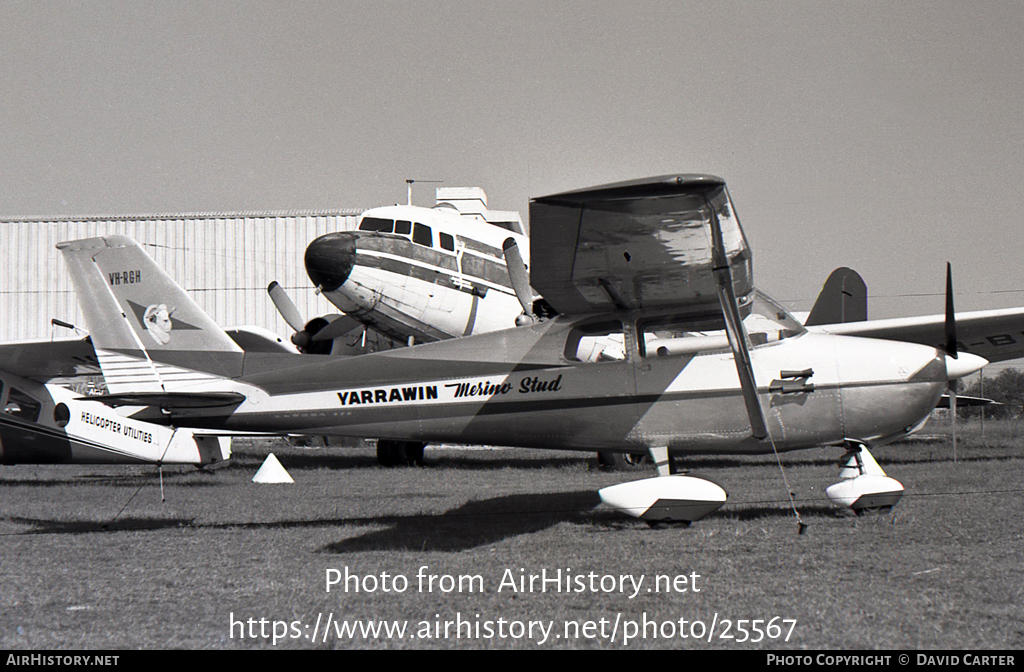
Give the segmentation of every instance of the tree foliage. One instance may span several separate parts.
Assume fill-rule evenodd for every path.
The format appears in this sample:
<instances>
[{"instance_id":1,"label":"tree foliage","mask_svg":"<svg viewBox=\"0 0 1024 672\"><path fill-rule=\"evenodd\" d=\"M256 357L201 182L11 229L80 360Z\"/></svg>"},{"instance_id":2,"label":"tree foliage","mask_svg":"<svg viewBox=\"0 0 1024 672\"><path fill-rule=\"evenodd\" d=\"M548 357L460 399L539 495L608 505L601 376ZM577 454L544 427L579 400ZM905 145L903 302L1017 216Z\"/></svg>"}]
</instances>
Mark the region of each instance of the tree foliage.
<instances>
[{"instance_id":1,"label":"tree foliage","mask_svg":"<svg viewBox=\"0 0 1024 672\"><path fill-rule=\"evenodd\" d=\"M999 418L1018 418L1024 410L1024 372L1014 369L1005 369L994 377L987 377L974 383L967 388L959 390L960 394L991 399L1002 405L976 406L958 409L958 417L979 417L983 408L986 417Z\"/></svg>"}]
</instances>

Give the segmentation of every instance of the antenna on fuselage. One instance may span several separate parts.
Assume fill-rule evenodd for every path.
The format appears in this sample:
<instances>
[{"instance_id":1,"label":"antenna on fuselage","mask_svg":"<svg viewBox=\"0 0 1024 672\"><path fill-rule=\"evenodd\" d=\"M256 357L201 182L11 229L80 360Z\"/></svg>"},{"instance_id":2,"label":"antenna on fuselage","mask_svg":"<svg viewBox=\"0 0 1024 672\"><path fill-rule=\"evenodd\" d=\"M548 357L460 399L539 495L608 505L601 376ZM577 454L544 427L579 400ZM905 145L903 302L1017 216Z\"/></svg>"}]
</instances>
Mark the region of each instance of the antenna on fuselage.
<instances>
[{"instance_id":1,"label":"antenna on fuselage","mask_svg":"<svg viewBox=\"0 0 1024 672\"><path fill-rule=\"evenodd\" d=\"M406 179L405 181L407 185L407 205L412 205L412 187L413 183L417 182L432 183L443 183L443 180L422 180Z\"/></svg>"}]
</instances>

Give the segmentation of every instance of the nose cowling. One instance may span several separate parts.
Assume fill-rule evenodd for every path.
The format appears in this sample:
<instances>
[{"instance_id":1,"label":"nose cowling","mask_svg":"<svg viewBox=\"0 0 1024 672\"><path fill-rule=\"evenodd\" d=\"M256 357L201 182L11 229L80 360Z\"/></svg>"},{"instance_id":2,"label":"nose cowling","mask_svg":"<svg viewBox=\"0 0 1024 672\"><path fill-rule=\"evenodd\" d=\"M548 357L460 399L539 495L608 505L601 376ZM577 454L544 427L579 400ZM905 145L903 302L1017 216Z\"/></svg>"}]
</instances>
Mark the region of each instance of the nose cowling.
<instances>
[{"instance_id":1,"label":"nose cowling","mask_svg":"<svg viewBox=\"0 0 1024 672\"><path fill-rule=\"evenodd\" d=\"M906 434L928 417L946 389L948 376L944 353L932 347L914 343L836 336L835 341L838 370L841 382L842 416L845 436L867 443L883 442Z\"/></svg>"},{"instance_id":2,"label":"nose cowling","mask_svg":"<svg viewBox=\"0 0 1024 672\"><path fill-rule=\"evenodd\" d=\"M330 292L339 288L348 278L354 266L356 251L355 236L346 232L336 232L320 236L310 243L305 252L304 259L305 268L310 279L321 291Z\"/></svg>"}]
</instances>

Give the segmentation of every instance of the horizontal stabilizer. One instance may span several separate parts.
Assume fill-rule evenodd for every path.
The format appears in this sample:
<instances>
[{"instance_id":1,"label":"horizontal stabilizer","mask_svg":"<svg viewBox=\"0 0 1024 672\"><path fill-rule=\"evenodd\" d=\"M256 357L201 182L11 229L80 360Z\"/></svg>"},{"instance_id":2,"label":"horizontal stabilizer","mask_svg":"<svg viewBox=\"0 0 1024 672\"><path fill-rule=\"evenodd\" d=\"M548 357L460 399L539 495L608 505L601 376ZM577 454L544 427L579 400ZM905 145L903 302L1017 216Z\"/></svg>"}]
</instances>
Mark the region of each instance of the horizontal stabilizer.
<instances>
[{"instance_id":1,"label":"horizontal stabilizer","mask_svg":"<svg viewBox=\"0 0 1024 672\"><path fill-rule=\"evenodd\" d=\"M192 408L200 408L237 405L243 402L246 397L242 394L235 392L199 392L195 393L181 392L177 393L171 392L166 393L156 392L140 392L89 396L88 400L100 402L112 407L125 406L156 406L179 409Z\"/></svg>"},{"instance_id":2,"label":"horizontal stabilizer","mask_svg":"<svg viewBox=\"0 0 1024 672\"><path fill-rule=\"evenodd\" d=\"M958 393L957 400L958 406L976 406L1001 405L1001 403L991 399L979 397L959 395ZM943 394L935 408L950 408L950 394Z\"/></svg>"}]
</instances>

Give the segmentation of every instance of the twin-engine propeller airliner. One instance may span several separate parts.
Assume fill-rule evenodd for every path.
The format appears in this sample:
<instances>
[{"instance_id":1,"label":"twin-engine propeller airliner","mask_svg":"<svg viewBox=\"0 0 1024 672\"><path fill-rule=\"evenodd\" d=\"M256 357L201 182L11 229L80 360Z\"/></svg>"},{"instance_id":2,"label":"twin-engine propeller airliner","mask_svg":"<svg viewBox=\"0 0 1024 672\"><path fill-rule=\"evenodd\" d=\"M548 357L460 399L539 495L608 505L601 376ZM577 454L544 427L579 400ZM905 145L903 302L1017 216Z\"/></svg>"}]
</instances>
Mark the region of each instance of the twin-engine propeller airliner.
<instances>
[{"instance_id":1,"label":"twin-engine propeller airliner","mask_svg":"<svg viewBox=\"0 0 1024 672\"><path fill-rule=\"evenodd\" d=\"M831 500L856 509L890 507L901 496L903 485L883 474L868 448L901 438L923 425L949 382L984 366L982 357L921 344L811 332L753 284L751 253L724 181L714 176L682 174L613 184L533 199L530 205L531 284L557 315L519 327L351 357L290 356L244 352L130 239L121 235L59 243L81 301L110 394L97 398L110 404L137 407L132 418L221 431L294 432L382 438L400 442L441 442L651 454L659 476L605 488L600 495L608 505L652 523L694 521L722 506L726 492L710 481L672 473L672 456L702 453L761 454L836 445L850 454L841 481L827 490ZM955 324L946 325L955 345Z\"/></svg>"},{"instance_id":2,"label":"twin-engine propeller airliner","mask_svg":"<svg viewBox=\"0 0 1024 672\"><path fill-rule=\"evenodd\" d=\"M484 190L471 187L438 187L436 206L429 208L409 204L373 208L360 214L354 231L331 232L310 242L304 254L306 271L316 289L346 315L342 320L315 319L305 323L281 288L274 283L268 290L286 321L297 331L291 339L304 353L329 354L335 338L361 324L401 345L421 343L509 328L522 311L506 270L503 245L509 239L525 250L527 243L526 230L517 212L488 209Z\"/></svg>"}]
</instances>

